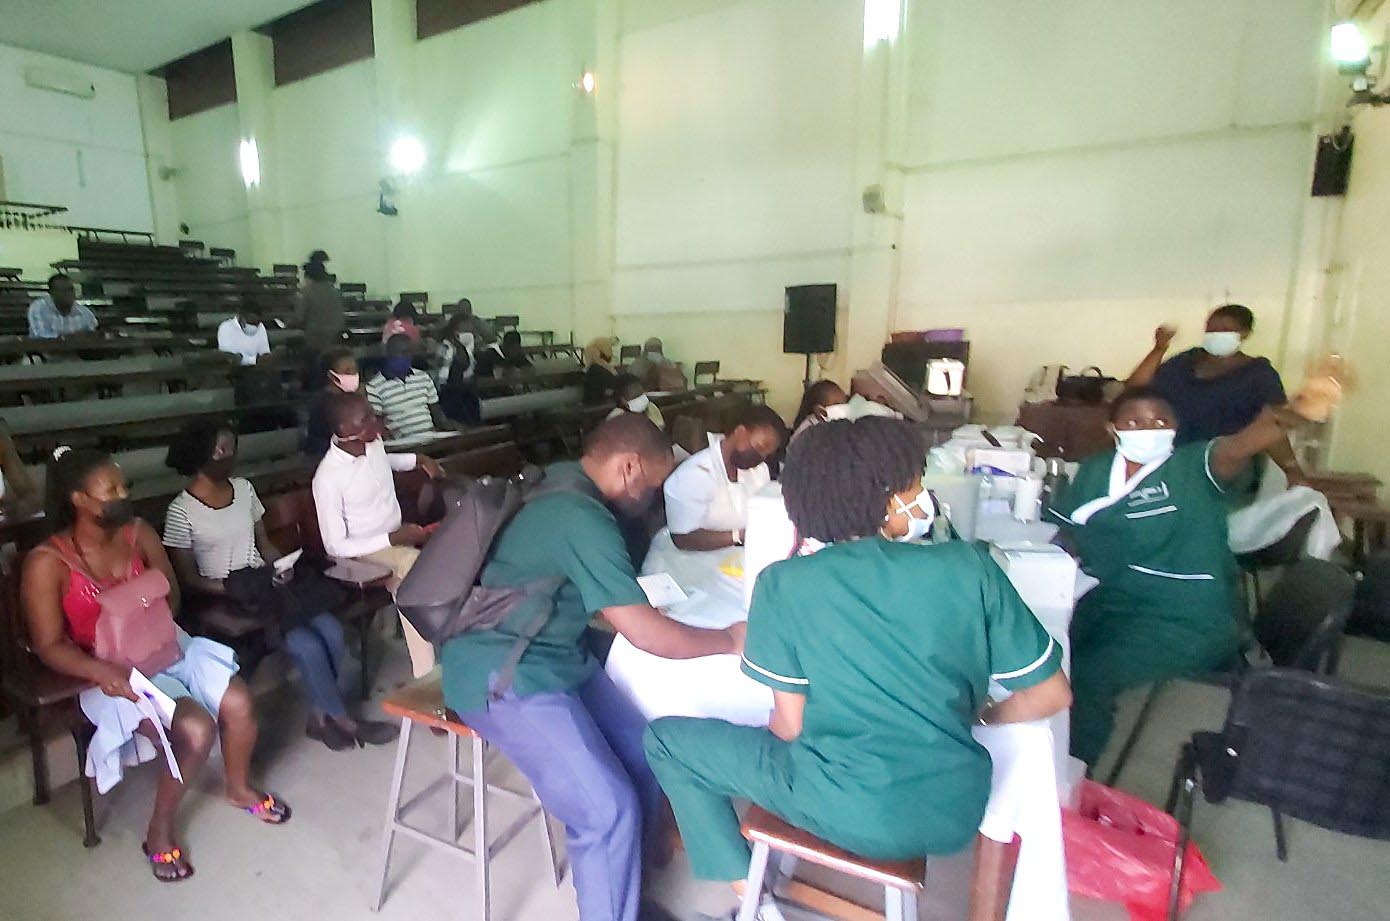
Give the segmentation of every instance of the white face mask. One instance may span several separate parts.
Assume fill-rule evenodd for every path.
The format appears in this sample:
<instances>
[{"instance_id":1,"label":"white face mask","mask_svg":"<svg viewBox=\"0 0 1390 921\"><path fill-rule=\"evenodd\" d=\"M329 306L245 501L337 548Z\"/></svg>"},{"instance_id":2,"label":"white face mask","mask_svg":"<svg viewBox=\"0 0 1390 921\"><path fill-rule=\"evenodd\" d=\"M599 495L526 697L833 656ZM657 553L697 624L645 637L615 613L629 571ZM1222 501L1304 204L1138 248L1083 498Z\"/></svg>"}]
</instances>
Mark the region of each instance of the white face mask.
<instances>
[{"instance_id":1,"label":"white face mask","mask_svg":"<svg viewBox=\"0 0 1390 921\"><path fill-rule=\"evenodd\" d=\"M240 325L246 335L251 336L255 334L258 328L258 325L252 325L242 322Z\"/></svg>"},{"instance_id":2,"label":"white face mask","mask_svg":"<svg viewBox=\"0 0 1390 921\"><path fill-rule=\"evenodd\" d=\"M631 412L638 413L642 413L646 411L650 404L649 397L644 393L633 399L628 401L626 405Z\"/></svg>"},{"instance_id":3,"label":"white face mask","mask_svg":"<svg viewBox=\"0 0 1390 921\"><path fill-rule=\"evenodd\" d=\"M1118 452L1127 460L1140 465L1146 465L1165 458L1172 454L1176 433L1173 429L1148 429L1117 431L1112 429L1118 444Z\"/></svg>"},{"instance_id":4,"label":"white face mask","mask_svg":"<svg viewBox=\"0 0 1390 921\"><path fill-rule=\"evenodd\" d=\"M823 406L823 416L826 421L841 420L849 419L851 415L851 410L848 403Z\"/></svg>"},{"instance_id":5,"label":"white face mask","mask_svg":"<svg viewBox=\"0 0 1390 921\"><path fill-rule=\"evenodd\" d=\"M928 538L931 534L935 518L935 505L929 492L924 488L911 504L905 504L897 496L893 497L896 513L906 516L908 525L907 533L894 539L899 542L913 542ZM920 518L912 509L919 509L924 514Z\"/></svg>"},{"instance_id":6,"label":"white face mask","mask_svg":"<svg viewBox=\"0 0 1390 921\"><path fill-rule=\"evenodd\" d=\"M1223 331L1225 332L1209 332L1205 333L1202 346L1205 351L1214 356L1225 357L1232 355L1239 351L1242 343L1242 335L1237 332Z\"/></svg>"}]
</instances>

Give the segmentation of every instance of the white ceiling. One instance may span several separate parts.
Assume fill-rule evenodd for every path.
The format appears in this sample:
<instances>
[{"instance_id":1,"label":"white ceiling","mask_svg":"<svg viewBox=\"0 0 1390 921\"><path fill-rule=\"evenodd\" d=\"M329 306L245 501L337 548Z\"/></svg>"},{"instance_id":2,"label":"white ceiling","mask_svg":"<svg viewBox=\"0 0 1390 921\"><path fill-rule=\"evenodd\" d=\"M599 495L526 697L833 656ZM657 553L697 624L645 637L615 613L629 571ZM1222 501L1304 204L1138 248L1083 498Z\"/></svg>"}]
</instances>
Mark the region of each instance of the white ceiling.
<instances>
[{"instance_id":1,"label":"white ceiling","mask_svg":"<svg viewBox=\"0 0 1390 921\"><path fill-rule=\"evenodd\" d=\"M221 40L238 30L255 27L308 4L307 0L0 0L0 42L130 73L142 73Z\"/></svg>"}]
</instances>

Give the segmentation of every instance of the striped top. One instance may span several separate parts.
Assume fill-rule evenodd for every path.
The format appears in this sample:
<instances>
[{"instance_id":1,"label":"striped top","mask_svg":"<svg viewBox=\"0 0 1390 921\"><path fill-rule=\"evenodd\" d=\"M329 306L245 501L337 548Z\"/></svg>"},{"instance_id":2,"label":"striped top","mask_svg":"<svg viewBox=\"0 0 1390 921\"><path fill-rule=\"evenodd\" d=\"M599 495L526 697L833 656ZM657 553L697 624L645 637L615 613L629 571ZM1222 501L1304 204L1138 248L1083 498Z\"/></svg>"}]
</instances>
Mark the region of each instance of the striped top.
<instances>
[{"instance_id":1,"label":"striped top","mask_svg":"<svg viewBox=\"0 0 1390 921\"><path fill-rule=\"evenodd\" d=\"M373 410L384 417L392 438L401 438L432 432L434 427L430 406L438 403L439 398L435 384L428 373L419 369L413 369L410 375L403 379L391 379L378 372L365 386L366 395Z\"/></svg>"},{"instance_id":2,"label":"striped top","mask_svg":"<svg viewBox=\"0 0 1390 921\"><path fill-rule=\"evenodd\" d=\"M230 480L233 488L233 499L229 505L219 509L209 506L186 490L179 493L168 506L162 540L165 546L177 549L191 549L194 553L200 575L210 579L225 579L231 571L263 566L264 562L255 544L255 524L263 517L265 510L252 484L247 479L235 477Z\"/></svg>"}]
</instances>

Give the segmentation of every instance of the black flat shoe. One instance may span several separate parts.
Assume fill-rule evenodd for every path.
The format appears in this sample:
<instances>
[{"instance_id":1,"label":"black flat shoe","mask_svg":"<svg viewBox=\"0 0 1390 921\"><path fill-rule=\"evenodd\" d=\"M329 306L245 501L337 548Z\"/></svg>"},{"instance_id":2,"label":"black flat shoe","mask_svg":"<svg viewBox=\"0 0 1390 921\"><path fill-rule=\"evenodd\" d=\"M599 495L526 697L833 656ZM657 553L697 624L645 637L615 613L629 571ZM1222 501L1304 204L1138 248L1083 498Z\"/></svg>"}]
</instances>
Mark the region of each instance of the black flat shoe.
<instances>
[{"instance_id":1,"label":"black flat shoe","mask_svg":"<svg viewBox=\"0 0 1390 921\"><path fill-rule=\"evenodd\" d=\"M321 725L317 726L311 725L306 729L306 733L309 737L320 741L332 751L343 751L356 747L357 741L352 735L332 721L326 721Z\"/></svg>"},{"instance_id":2,"label":"black flat shoe","mask_svg":"<svg viewBox=\"0 0 1390 921\"><path fill-rule=\"evenodd\" d=\"M383 721L361 720L357 722L356 740L359 745L383 745L391 743L398 738L400 730L397 724Z\"/></svg>"}]
</instances>

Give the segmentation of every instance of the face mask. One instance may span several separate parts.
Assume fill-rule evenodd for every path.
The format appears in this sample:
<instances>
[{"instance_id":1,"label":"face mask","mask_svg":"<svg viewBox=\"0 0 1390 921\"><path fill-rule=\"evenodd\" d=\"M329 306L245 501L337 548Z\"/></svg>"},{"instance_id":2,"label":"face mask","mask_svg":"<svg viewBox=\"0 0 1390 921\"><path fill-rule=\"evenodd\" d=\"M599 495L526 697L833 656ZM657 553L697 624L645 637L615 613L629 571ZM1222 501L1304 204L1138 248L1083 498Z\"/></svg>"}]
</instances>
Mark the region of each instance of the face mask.
<instances>
[{"instance_id":1,"label":"face mask","mask_svg":"<svg viewBox=\"0 0 1390 921\"><path fill-rule=\"evenodd\" d=\"M736 470L750 470L766 463L764 458L757 450L749 448L731 453L731 460Z\"/></svg>"},{"instance_id":2,"label":"face mask","mask_svg":"<svg viewBox=\"0 0 1390 921\"><path fill-rule=\"evenodd\" d=\"M664 354L661 352L646 352L646 358L653 363L661 363L664 359Z\"/></svg>"},{"instance_id":3,"label":"face mask","mask_svg":"<svg viewBox=\"0 0 1390 921\"><path fill-rule=\"evenodd\" d=\"M412 365L410 356L391 356L384 359L383 370L385 376L398 379L406 378L411 373Z\"/></svg>"},{"instance_id":4,"label":"face mask","mask_svg":"<svg viewBox=\"0 0 1390 921\"><path fill-rule=\"evenodd\" d=\"M907 517L908 528L904 535L894 539L900 542L912 542L925 539L931 535L935 517L935 508L930 493L924 489L911 504L905 504L895 495L893 499L896 513ZM924 517L919 517L912 512L914 508L919 509L924 513Z\"/></svg>"},{"instance_id":5,"label":"face mask","mask_svg":"<svg viewBox=\"0 0 1390 921\"><path fill-rule=\"evenodd\" d=\"M334 385L342 392L351 393L355 393L358 389L360 382L360 377L359 373L342 373L330 371L329 376Z\"/></svg>"},{"instance_id":6,"label":"face mask","mask_svg":"<svg viewBox=\"0 0 1390 921\"><path fill-rule=\"evenodd\" d=\"M244 323L244 322L240 324L243 331L248 337L254 335L257 331L259 325L252 325Z\"/></svg>"},{"instance_id":7,"label":"face mask","mask_svg":"<svg viewBox=\"0 0 1390 921\"><path fill-rule=\"evenodd\" d=\"M849 419L851 414L851 408L848 403L826 406L821 409L821 414L826 421L843 420Z\"/></svg>"},{"instance_id":8,"label":"face mask","mask_svg":"<svg viewBox=\"0 0 1390 921\"><path fill-rule=\"evenodd\" d=\"M111 530L118 528L133 520L135 514L132 500L127 497L108 500L102 503L99 521L104 528Z\"/></svg>"},{"instance_id":9,"label":"face mask","mask_svg":"<svg viewBox=\"0 0 1390 921\"><path fill-rule=\"evenodd\" d=\"M1203 339L1203 349L1213 356L1226 357L1234 354L1239 351L1242 343L1241 333L1235 332L1207 332Z\"/></svg>"},{"instance_id":10,"label":"face mask","mask_svg":"<svg viewBox=\"0 0 1390 921\"><path fill-rule=\"evenodd\" d=\"M1173 429L1120 430L1114 432L1118 445L1118 451L1126 460L1145 466L1172 454L1176 433Z\"/></svg>"},{"instance_id":11,"label":"face mask","mask_svg":"<svg viewBox=\"0 0 1390 921\"><path fill-rule=\"evenodd\" d=\"M629 410L634 413L642 413L646 411L650 404L649 398L645 393L633 399L628 401L626 405Z\"/></svg>"}]
</instances>

